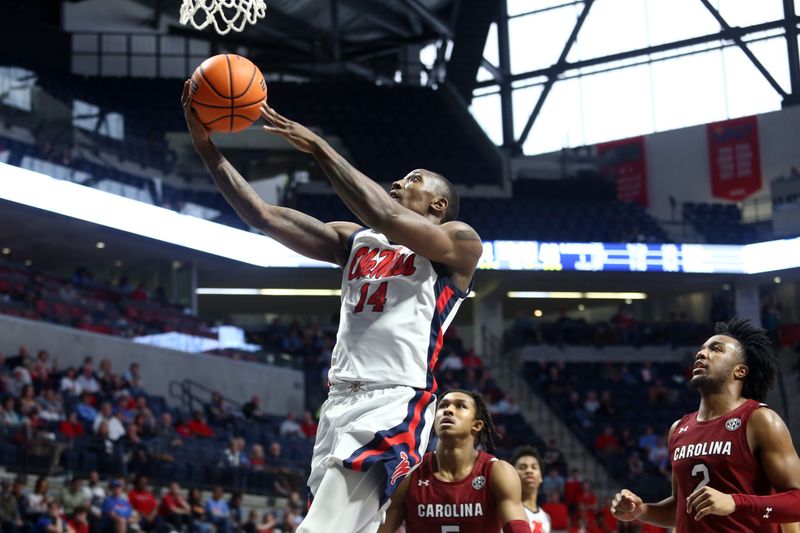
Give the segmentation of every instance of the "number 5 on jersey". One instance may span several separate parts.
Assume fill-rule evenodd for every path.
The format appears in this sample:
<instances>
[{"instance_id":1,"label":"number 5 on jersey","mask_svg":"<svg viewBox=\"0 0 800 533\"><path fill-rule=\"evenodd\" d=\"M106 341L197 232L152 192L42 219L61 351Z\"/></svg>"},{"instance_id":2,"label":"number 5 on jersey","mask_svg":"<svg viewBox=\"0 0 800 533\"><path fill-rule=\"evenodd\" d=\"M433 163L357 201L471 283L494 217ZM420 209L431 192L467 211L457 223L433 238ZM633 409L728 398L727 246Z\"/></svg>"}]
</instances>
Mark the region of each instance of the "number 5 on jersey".
<instances>
[{"instance_id":1,"label":"number 5 on jersey","mask_svg":"<svg viewBox=\"0 0 800 533\"><path fill-rule=\"evenodd\" d=\"M354 313L361 313L364 309L365 304L372 306L372 312L382 312L386 302L386 295L388 284L387 280L380 283L371 295L369 295L371 283L364 283L361 287L359 300L354 308Z\"/></svg>"}]
</instances>

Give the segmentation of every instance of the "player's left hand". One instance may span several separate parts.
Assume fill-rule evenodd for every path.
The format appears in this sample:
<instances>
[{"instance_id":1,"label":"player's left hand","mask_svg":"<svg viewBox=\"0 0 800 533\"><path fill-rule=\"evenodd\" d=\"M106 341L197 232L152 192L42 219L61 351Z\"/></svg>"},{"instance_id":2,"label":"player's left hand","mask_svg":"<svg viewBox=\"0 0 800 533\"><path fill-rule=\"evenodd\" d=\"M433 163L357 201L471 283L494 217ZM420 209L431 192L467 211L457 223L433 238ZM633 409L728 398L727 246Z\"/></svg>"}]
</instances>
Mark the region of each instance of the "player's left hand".
<instances>
[{"instance_id":1,"label":"player's left hand","mask_svg":"<svg viewBox=\"0 0 800 533\"><path fill-rule=\"evenodd\" d=\"M295 148L300 151L307 153L311 152L318 136L304 126L296 122L289 120L278 113L264 101L260 110L261 114L268 124L262 128L268 132L277 134L283 137Z\"/></svg>"},{"instance_id":2,"label":"player's left hand","mask_svg":"<svg viewBox=\"0 0 800 533\"><path fill-rule=\"evenodd\" d=\"M686 500L686 509L688 514L696 511L695 520L699 520L710 514L721 516L725 516L734 512L736 508L735 502L732 497L708 486L705 486L693 492Z\"/></svg>"}]
</instances>

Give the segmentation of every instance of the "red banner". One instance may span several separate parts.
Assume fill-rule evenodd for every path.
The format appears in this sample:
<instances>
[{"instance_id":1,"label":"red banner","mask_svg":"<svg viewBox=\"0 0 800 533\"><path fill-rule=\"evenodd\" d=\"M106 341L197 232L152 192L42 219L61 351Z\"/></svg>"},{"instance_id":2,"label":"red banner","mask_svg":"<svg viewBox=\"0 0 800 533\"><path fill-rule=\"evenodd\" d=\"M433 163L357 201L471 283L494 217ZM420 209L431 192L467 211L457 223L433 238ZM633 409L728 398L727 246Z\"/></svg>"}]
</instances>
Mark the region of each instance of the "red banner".
<instances>
[{"instance_id":1,"label":"red banner","mask_svg":"<svg viewBox=\"0 0 800 533\"><path fill-rule=\"evenodd\" d=\"M600 162L600 171L603 176L616 183L617 197L622 202L636 202L646 207L648 203L647 174L644 137L640 136L628 139L603 143L596 145L597 154Z\"/></svg>"},{"instance_id":2,"label":"red banner","mask_svg":"<svg viewBox=\"0 0 800 533\"><path fill-rule=\"evenodd\" d=\"M715 123L707 124L707 132L711 178L712 196L728 200L739 201L746 198L761 189L762 181L757 119L754 115Z\"/></svg>"}]
</instances>

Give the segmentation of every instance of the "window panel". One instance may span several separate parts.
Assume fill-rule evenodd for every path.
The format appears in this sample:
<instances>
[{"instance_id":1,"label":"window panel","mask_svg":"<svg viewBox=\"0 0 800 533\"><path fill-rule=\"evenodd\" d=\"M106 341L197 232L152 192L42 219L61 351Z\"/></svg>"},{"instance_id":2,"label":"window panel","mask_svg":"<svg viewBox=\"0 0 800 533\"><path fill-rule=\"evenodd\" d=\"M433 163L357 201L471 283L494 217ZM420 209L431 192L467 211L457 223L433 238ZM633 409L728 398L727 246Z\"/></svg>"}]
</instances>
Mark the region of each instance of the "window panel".
<instances>
[{"instance_id":1,"label":"window panel","mask_svg":"<svg viewBox=\"0 0 800 533\"><path fill-rule=\"evenodd\" d=\"M639 48L644 48L648 45L646 10L642 0L597 0L593 5L579 33L578 38L568 57L569 61L588 59ZM580 6L576 13L580 13L584 7Z\"/></svg>"},{"instance_id":2,"label":"window panel","mask_svg":"<svg viewBox=\"0 0 800 533\"><path fill-rule=\"evenodd\" d=\"M579 146L585 143L581 121L581 110L580 105L581 83L580 79L570 79L557 82L553 87L540 113L523 146L524 153L529 154L545 153L559 150L565 147ZM533 103L519 109L515 107L515 129L522 130L533 108ZM516 94L530 89L520 89L515 91L515 105L518 100L527 98L535 103L536 95Z\"/></svg>"},{"instance_id":3,"label":"window panel","mask_svg":"<svg viewBox=\"0 0 800 533\"><path fill-rule=\"evenodd\" d=\"M718 5L717 9L728 24L732 26L744 26L777 20L784 18L782 0L760 0L756 1L746 0L717 0Z\"/></svg>"},{"instance_id":4,"label":"window panel","mask_svg":"<svg viewBox=\"0 0 800 533\"><path fill-rule=\"evenodd\" d=\"M719 25L713 17L698 0L646 0L645 5L647 16L647 28L649 43L652 46L694 37L715 33L719 31Z\"/></svg>"},{"instance_id":5,"label":"window panel","mask_svg":"<svg viewBox=\"0 0 800 533\"><path fill-rule=\"evenodd\" d=\"M492 80L494 79L493 75L485 68L482 65L478 70L477 77L477 81L480 82Z\"/></svg>"},{"instance_id":6,"label":"window panel","mask_svg":"<svg viewBox=\"0 0 800 533\"><path fill-rule=\"evenodd\" d=\"M782 88L788 92L791 92L788 54L785 36L772 39L750 43L747 46Z\"/></svg>"},{"instance_id":7,"label":"window panel","mask_svg":"<svg viewBox=\"0 0 800 533\"><path fill-rule=\"evenodd\" d=\"M155 54L156 50L156 35L133 35L131 39L131 52L135 54Z\"/></svg>"},{"instance_id":8,"label":"window panel","mask_svg":"<svg viewBox=\"0 0 800 533\"><path fill-rule=\"evenodd\" d=\"M473 98L472 102L469 109L475 119L481 126L491 140L497 145L502 145L503 140L502 135L501 106L499 93L490 95Z\"/></svg>"},{"instance_id":9,"label":"window panel","mask_svg":"<svg viewBox=\"0 0 800 533\"><path fill-rule=\"evenodd\" d=\"M733 118L777 110L781 108L781 97L771 86L740 49L736 45L725 49L723 53L727 101L727 116ZM782 45L782 39L776 39L779 45ZM786 61L785 48L782 57ZM780 77L776 76L780 84Z\"/></svg>"},{"instance_id":10,"label":"window panel","mask_svg":"<svg viewBox=\"0 0 800 533\"><path fill-rule=\"evenodd\" d=\"M117 53L124 53L128 51L127 38L125 35L111 34L103 34L101 40L102 53L106 54Z\"/></svg>"},{"instance_id":11,"label":"window panel","mask_svg":"<svg viewBox=\"0 0 800 533\"><path fill-rule=\"evenodd\" d=\"M555 6L562 5L567 2L564 0L507 0L507 11L509 16L514 16L538 10L546 9Z\"/></svg>"},{"instance_id":12,"label":"window panel","mask_svg":"<svg viewBox=\"0 0 800 533\"><path fill-rule=\"evenodd\" d=\"M550 66L556 62L563 48L565 42L572 30L576 21L575 7L567 7L509 20L510 61L512 73L519 73Z\"/></svg>"},{"instance_id":13,"label":"window panel","mask_svg":"<svg viewBox=\"0 0 800 533\"><path fill-rule=\"evenodd\" d=\"M585 143L590 144L653 132L652 90L649 64L584 77L582 81L582 93L583 121L585 133Z\"/></svg>"},{"instance_id":14,"label":"window panel","mask_svg":"<svg viewBox=\"0 0 800 533\"><path fill-rule=\"evenodd\" d=\"M726 118L725 96L721 52L717 50L681 58L653 63L651 67L654 99L655 130L661 131L716 121Z\"/></svg>"},{"instance_id":15,"label":"window panel","mask_svg":"<svg viewBox=\"0 0 800 533\"><path fill-rule=\"evenodd\" d=\"M497 23L492 23L489 28L485 45L483 52L483 58L487 59L491 63L497 67L499 64L499 51L497 27Z\"/></svg>"},{"instance_id":16,"label":"window panel","mask_svg":"<svg viewBox=\"0 0 800 533\"><path fill-rule=\"evenodd\" d=\"M72 34L72 49L73 53L80 52L96 52L98 49L100 36L96 34Z\"/></svg>"},{"instance_id":17,"label":"window panel","mask_svg":"<svg viewBox=\"0 0 800 533\"><path fill-rule=\"evenodd\" d=\"M540 85L517 89L512 92L512 101L514 112L514 134L515 140L519 138L531 112L536 104L543 89L544 88Z\"/></svg>"}]
</instances>

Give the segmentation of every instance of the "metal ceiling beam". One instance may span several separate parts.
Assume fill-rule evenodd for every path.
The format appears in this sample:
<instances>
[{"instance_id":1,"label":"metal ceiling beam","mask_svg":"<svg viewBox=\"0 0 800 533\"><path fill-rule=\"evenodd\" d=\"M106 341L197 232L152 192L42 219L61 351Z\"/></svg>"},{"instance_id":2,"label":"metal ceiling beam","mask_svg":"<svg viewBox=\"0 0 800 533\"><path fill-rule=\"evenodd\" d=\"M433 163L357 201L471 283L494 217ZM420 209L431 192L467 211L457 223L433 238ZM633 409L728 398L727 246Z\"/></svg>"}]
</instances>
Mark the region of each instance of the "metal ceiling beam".
<instances>
[{"instance_id":1,"label":"metal ceiling beam","mask_svg":"<svg viewBox=\"0 0 800 533\"><path fill-rule=\"evenodd\" d=\"M733 36L745 36L749 34L783 27L787 23L796 26L800 21L800 17L796 16L794 18L786 21L782 19L745 27L732 28L729 32L724 30L716 33L634 50L612 54L591 59L573 62L566 62L562 65L555 64L550 66L521 73L510 76L510 81L514 82L540 76L547 76L606 63L611 63L676 49L684 48L721 40L732 40ZM497 84L491 80L477 83L476 88L488 87Z\"/></svg>"},{"instance_id":2,"label":"metal ceiling beam","mask_svg":"<svg viewBox=\"0 0 800 533\"><path fill-rule=\"evenodd\" d=\"M426 24L432 28L438 33L448 38L453 38L453 32L447 24L439 19L436 15L431 12L422 4L417 0L402 0L405 5L423 20Z\"/></svg>"},{"instance_id":3,"label":"metal ceiling beam","mask_svg":"<svg viewBox=\"0 0 800 533\"><path fill-rule=\"evenodd\" d=\"M335 62L339 62L341 59L341 48L339 18L339 0L329 0L331 21L331 41L332 57Z\"/></svg>"},{"instance_id":4,"label":"metal ceiling beam","mask_svg":"<svg viewBox=\"0 0 800 533\"><path fill-rule=\"evenodd\" d=\"M784 98L788 95L786 92L742 40L741 36L733 36L733 41L744 53L762 75L773 88L777 92ZM716 9L712 6L709 0L699 0L718 22L723 29L727 31L733 30L732 28Z\"/></svg>"},{"instance_id":5,"label":"metal ceiling beam","mask_svg":"<svg viewBox=\"0 0 800 533\"><path fill-rule=\"evenodd\" d=\"M523 129L519 138L515 144L517 149L521 152L524 143L550 92L558 77L559 73L553 73L549 75L547 80L533 110L530 115ZM564 46L560 55L555 64L556 69L566 64L566 59L594 2L594 0L586 0L584 7L576 22L574 27Z\"/></svg>"},{"instance_id":6,"label":"metal ceiling beam","mask_svg":"<svg viewBox=\"0 0 800 533\"><path fill-rule=\"evenodd\" d=\"M791 93L790 97L784 99L784 103L800 103L800 55L798 52L798 33L797 24L790 22L796 19L794 0L783 0L785 23L784 27L787 41L789 66Z\"/></svg>"},{"instance_id":7,"label":"metal ceiling beam","mask_svg":"<svg viewBox=\"0 0 800 533\"><path fill-rule=\"evenodd\" d=\"M506 77L502 71L501 68L494 65L484 57L481 61L481 66L487 70L498 83L504 81Z\"/></svg>"},{"instance_id":8,"label":"metal ceiling beam","mask_svg":"<svg viewBox=\"0 0 800 533\"><path fill-rule=\"evenodd\" d=\"M431 34L424 34L403 38L399 37L395 38L386 38L378 40L373 40L361 43L351 41L348 46L343 49L343 57L352 60L358 60L370 57L376 55L383 55L389 51L396 51L400 48L407 45L421 45L429 43L439 38L438 36Z\"/></svg>"},{"instance_id":9,"label":"metal ceiling beam","mask_svg":"<svg viewBox=\"0 0 800 533\"><path fill-rule=\"evenodd\" d=\"M381 3L368 0L341 0L341 3L360 13L369 20L389 31L403 37L408 37L414 34L413 30L405 24L400 13L397 12Z\"/></svg>"},{"instance_id":10,"label":"metal ceiling beam","mask_svg":"<svg viewBox=\"0 0 800 533\"><path fill-rule=\"evenodd\" d=\"M505 74L510 73L510 46L508 24L509 19L508 15L507 0L500 0L498 28L498 54L500 67L498 71L502 76L494 76L500 86L501 114L501 122L503 141L503 146L510 151L515 147L514 133L512 87ZM489 62L484 59L484 63Z\"/></svg>"}]
</instances>

